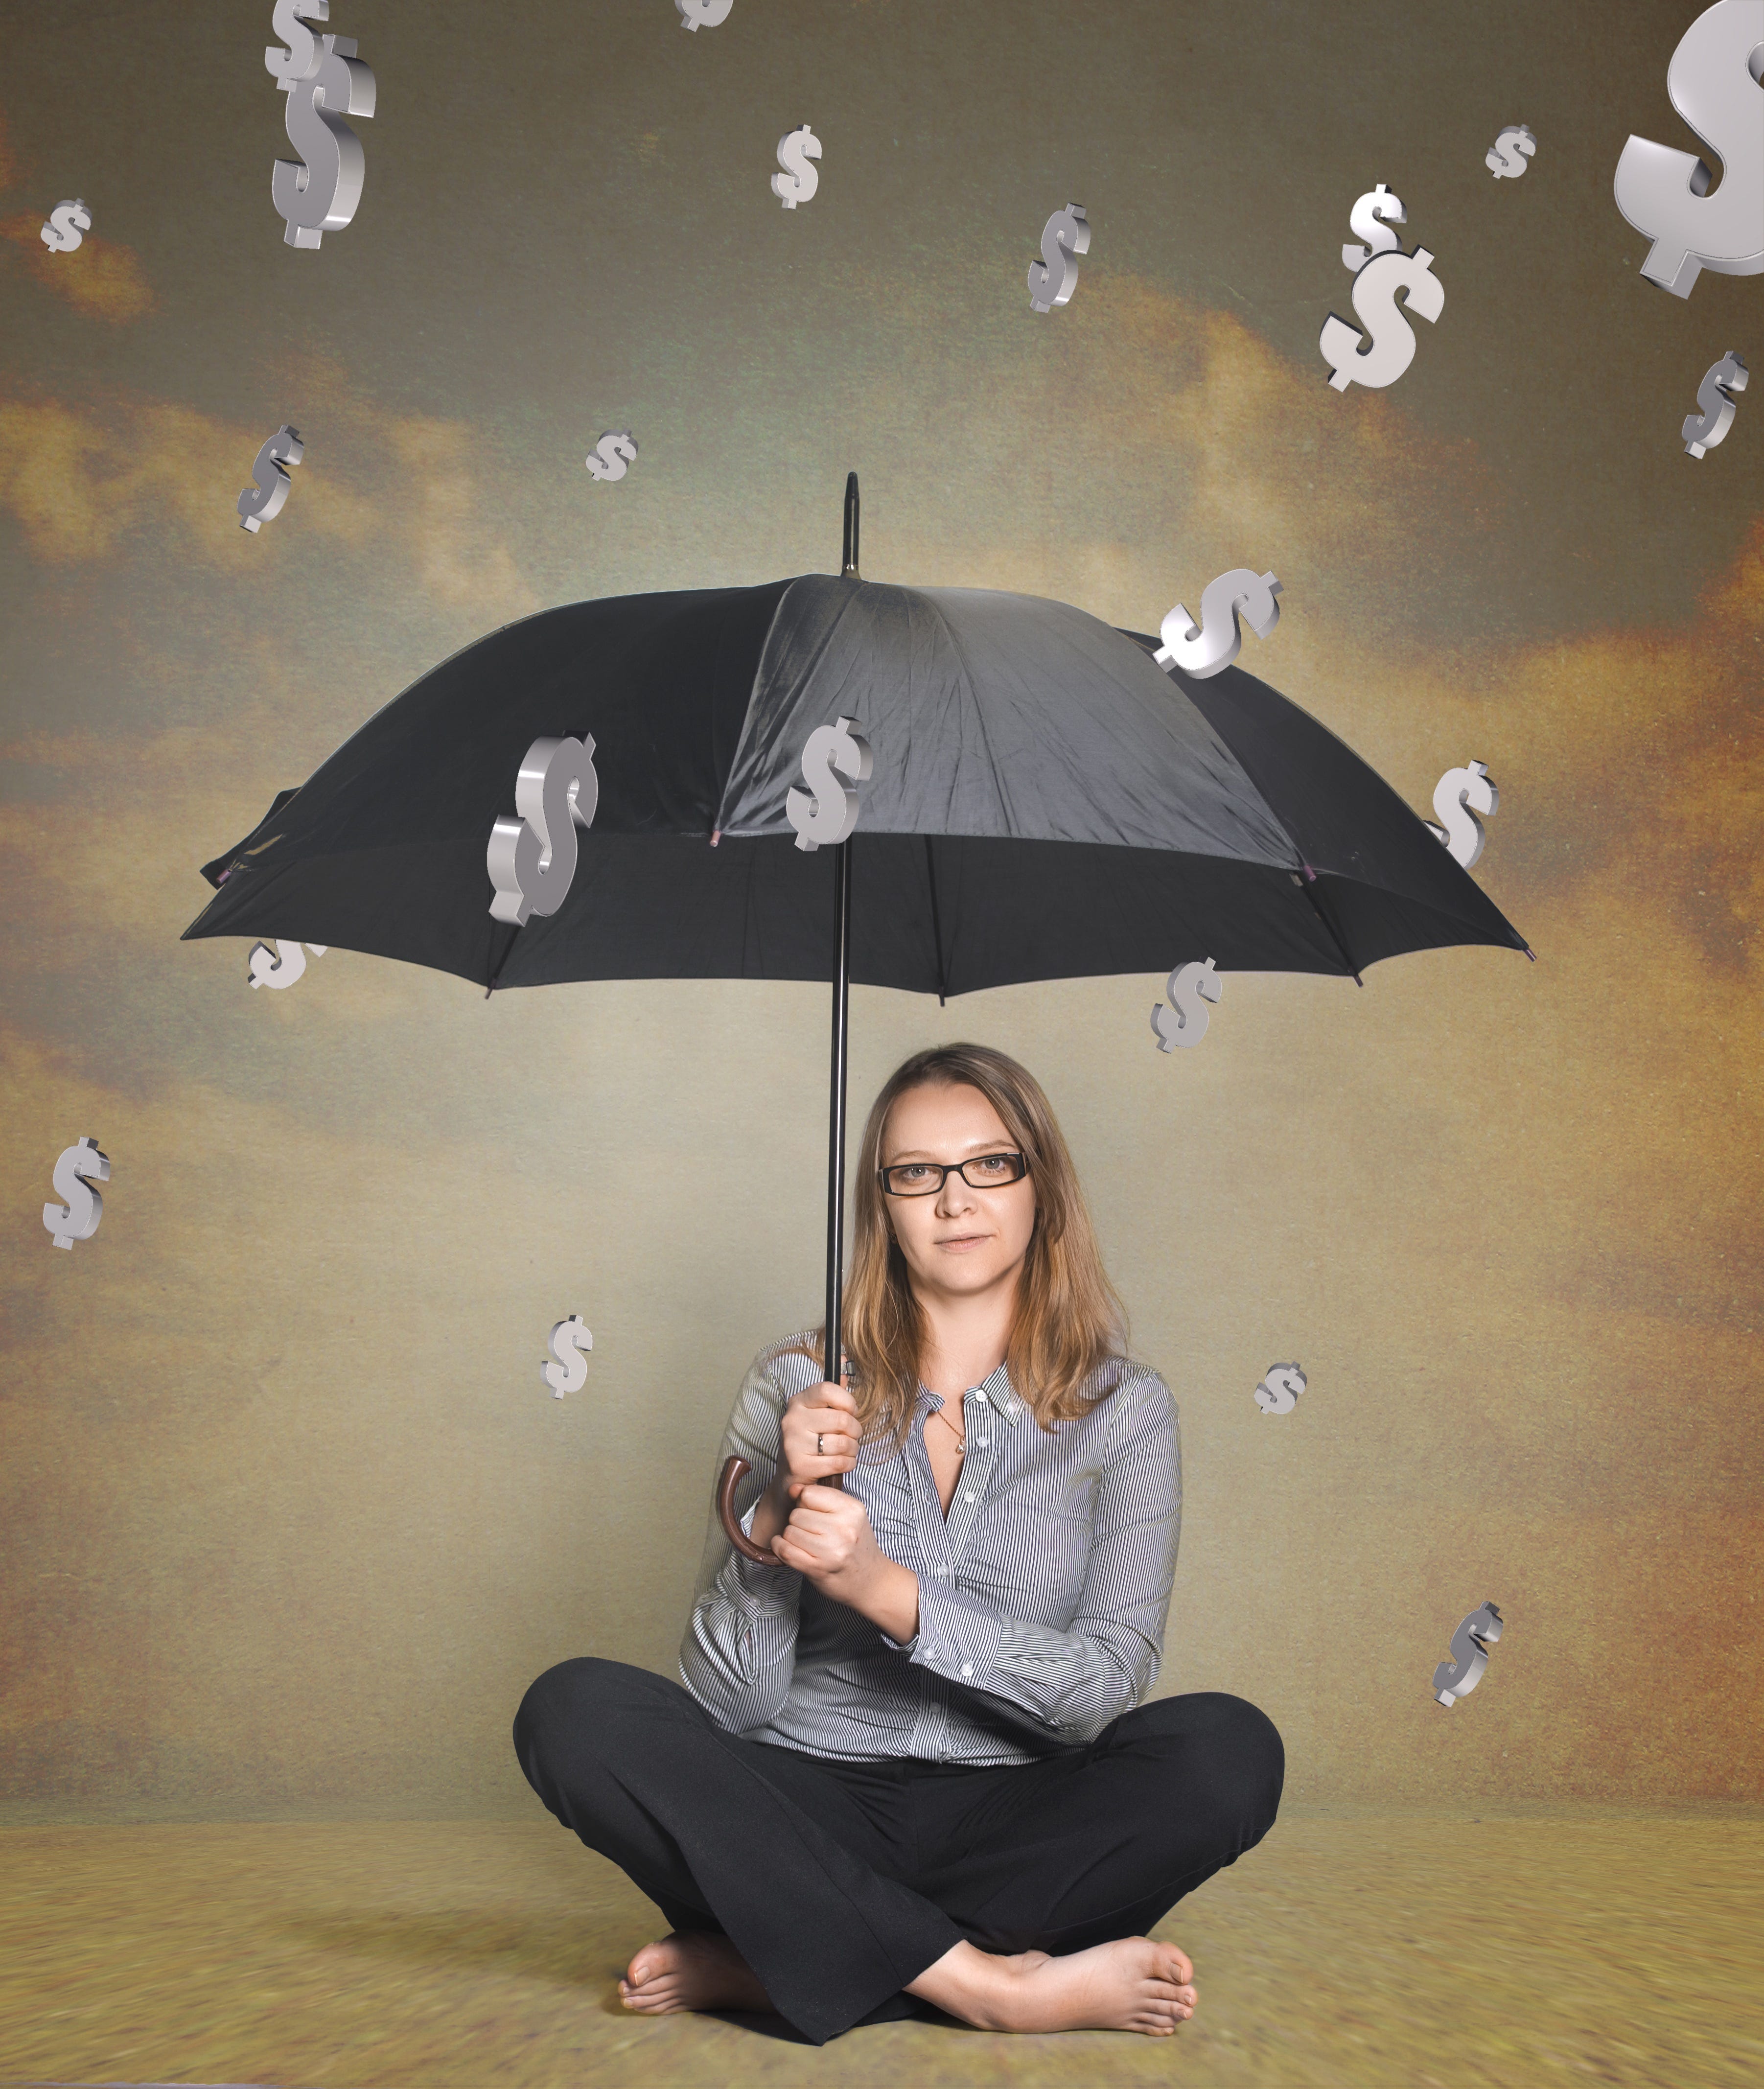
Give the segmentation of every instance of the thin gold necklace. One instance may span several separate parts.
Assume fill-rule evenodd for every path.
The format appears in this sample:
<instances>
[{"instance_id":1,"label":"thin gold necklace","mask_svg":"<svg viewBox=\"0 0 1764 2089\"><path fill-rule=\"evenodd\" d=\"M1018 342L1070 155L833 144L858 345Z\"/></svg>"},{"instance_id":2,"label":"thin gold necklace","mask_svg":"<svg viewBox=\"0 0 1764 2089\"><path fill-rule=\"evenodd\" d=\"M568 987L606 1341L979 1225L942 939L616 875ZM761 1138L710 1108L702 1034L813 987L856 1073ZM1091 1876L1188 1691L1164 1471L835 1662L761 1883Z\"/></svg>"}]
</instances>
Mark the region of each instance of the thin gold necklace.
<instances>
[{"instance_id":1,"label":"thin gold necklace","mask_svg":"<svg viewBox=\"0 0 1764 2089\"><path fill-rule=\"evenodd\" d=\"M947 1421L944 1409L941 1408L934 1411L936 1418L943 1422L946 1427L953 1436L957 1435L953 1425ZM957 1437L957 1452L959 1457L965 1456L965 1431Z\"/></svg>"}]
</instances>

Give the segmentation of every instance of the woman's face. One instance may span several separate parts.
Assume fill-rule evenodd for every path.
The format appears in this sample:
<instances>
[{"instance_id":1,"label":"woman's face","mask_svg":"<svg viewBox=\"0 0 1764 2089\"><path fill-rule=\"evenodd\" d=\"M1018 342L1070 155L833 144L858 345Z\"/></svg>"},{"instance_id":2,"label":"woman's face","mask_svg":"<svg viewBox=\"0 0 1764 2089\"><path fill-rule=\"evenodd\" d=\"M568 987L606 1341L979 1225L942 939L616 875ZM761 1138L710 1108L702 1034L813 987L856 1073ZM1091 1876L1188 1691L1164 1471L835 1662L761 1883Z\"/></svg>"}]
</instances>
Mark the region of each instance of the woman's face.
<instances>
[{"instance_id":1,"label":"woman's face","mask_svg":"<svg viewBox=\"0 0 1764 2089\"><path fill-rule=\"evenodd\" d=\"M911 1272L916 1292L968 1297L1015 1278L1027 1253L1036 1211L1034 1181L1028 1176L1001 1187L972 1187L952 1169L937 1195L884 1197L885 1213ZM891 1108L880 1143L878 1164L886 1167L914 1162L953 1163L1018 1149L993 1106L978 1089L966 1084L936 1083L917 1086L898 1097Z\"/></svg>"}]
</instances>

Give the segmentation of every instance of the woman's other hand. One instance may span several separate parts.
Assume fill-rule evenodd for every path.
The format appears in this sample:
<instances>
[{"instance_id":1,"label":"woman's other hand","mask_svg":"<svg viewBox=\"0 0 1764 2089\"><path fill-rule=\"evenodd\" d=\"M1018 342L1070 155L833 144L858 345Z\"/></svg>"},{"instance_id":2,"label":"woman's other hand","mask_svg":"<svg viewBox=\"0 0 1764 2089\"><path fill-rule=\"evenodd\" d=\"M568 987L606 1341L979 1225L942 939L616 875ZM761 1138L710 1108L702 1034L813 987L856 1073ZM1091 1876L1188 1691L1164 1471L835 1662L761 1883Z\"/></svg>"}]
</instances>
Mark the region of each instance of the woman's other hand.
<instances>
[{"instance_id":1,"label":"woman's other hand","mask_svg":"<svg viewBox=\"0 0 1764 2089\"><path fill-rule=\"evenodd\" d=\"M799 1571L826 1595L861 1613L903 1645L917 1632L918 1585L916 1575L882 1554L877 1543L863 1500L854 1494L812 1484L792 1483L789 1491L795 1502L786 1528L772 1540L772 1551L782 1563Z\"/></svg>"},{"instance_id":2,"label":"woman's other hand","mask_svg":"<svg viewBox=\"0 0 1764 2089\"><path fill-rule=\"evenodd\" d=\"M853 1469L861 1436L853 1396L847 1388L823 1382L791 1397L781 1415L782 1456L775 1475L756 1508L749 1530L753 1542L763 1548L771 1544L790 1518L792 1503L805 1486Z\"/></svg>"}]
</instances>

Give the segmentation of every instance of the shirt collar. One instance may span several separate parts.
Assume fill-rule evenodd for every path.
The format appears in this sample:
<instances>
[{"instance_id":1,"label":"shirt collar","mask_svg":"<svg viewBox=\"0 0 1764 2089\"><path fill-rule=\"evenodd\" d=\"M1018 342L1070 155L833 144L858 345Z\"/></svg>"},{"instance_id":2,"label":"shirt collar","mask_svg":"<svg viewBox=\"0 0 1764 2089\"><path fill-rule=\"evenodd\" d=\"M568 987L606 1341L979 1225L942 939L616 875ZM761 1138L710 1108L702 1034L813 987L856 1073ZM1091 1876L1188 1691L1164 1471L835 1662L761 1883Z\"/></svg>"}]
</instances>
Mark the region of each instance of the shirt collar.
<instances>
[{"instance_id":1,"label":"shirt collar","mask_svg":"<svg viewBox=\"0 0 1764 2089\"><path fill-rule=\"evenodd\" d=\"M1024 1410L1023 1402L1012 1388L1006 1364L1002 1362L976 1388L968 1388L981 1392L1002 1418L1014 1425L1019 1421ZM921 1392L929 1396L929 1389L921 1385Z\"/></svg>"}]
</instances>

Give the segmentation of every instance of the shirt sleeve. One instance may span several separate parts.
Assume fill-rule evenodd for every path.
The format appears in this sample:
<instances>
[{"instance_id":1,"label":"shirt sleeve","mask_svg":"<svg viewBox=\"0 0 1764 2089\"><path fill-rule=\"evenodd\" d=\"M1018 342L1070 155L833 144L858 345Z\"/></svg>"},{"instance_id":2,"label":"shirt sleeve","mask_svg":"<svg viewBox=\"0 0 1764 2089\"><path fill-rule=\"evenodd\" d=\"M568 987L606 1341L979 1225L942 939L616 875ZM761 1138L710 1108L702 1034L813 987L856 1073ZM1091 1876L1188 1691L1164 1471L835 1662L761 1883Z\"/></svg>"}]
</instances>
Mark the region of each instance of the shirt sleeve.
<instances>
[{"instance_id":1,"label":"shirt sleeve","mask_svg":"<svg viewBox=\"0 0 1764 2089\"><path fill-rule=\"evenodd\" d=\"M1178 1545L1181 1505L1179 1428L1175 1401L1162 1378L1148 1373L1117 1388L1111 1397L1123 1403L1114 1423L1095 1498L1091 1547L1079 1606L1067 1630L1014 1619L944 1581L921 1577L918 1632L910 1643L887 1642L918 1666L999 1701L1014 1718L1068 1746L1088 1744L1114 1718L1140 1702L1156 1680Z\"/></svg>"},{"instance_id":2,"label":"shirt sleeve","mask_svg":"<svg viewBox=\"0 0 1764 2089\"><path fill-rule=\"evenodd\" d=\"M713 1508L697 1597L681 1648L678 1671L686 1688L724 1730L740 1734L766 1725L785 1701L794 1674L801 1576L792 1568L752 1563L730 1545ZM783 1406L795 1393L819 1381L819 1365L779 1345L756 1358L737 1396L719 1456L717 1473L731 1455L743 1457L751 1468L737 1491L735 1504L743 1530L750 1534L754 1511L777 1470L781 1449L780 1421Z\"/></svg>"}]
</instances>

